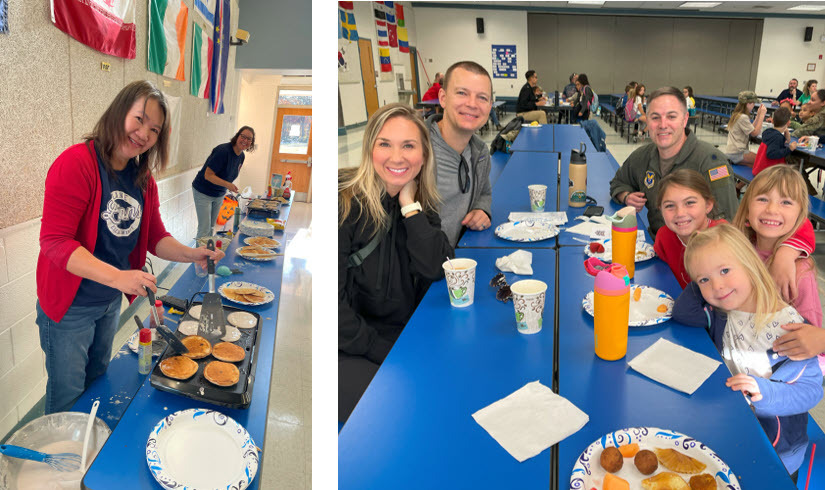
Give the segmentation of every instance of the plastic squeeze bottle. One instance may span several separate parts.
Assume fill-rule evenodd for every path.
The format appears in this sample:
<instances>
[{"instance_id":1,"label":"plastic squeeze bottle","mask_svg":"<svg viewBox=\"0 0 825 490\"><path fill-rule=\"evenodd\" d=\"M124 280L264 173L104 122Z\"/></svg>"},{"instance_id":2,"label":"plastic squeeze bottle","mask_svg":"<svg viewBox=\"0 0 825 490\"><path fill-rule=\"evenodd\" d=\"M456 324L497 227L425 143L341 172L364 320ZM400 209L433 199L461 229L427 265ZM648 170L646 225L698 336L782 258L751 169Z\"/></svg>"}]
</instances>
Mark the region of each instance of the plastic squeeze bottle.
<instances>
[{"instance_id":1,"label":"plastic squeeze bottle","mask_svg":"<svg viewBox=\"0 0 825 490\"><path fill-rule=\"evenodd\" d=\"M571 207L581 207L585 206L586 202L587 163L585 154L586 148L582 142L580 150L571 149L571 157L569 167L569 176L570 180L569 195L569 200L568 205Z\"/></svg>"},{"instance_id":2,"label":"plastic squeeze bottle","mask_svg":"<svg viewBox=\"0 0 825 490\"><path fill-rule=\"evenodd\" d=\"M142 328L139 332L138 361L139 363L139 373L144 375L150 372L152 361L152 337L151 330L147 328Z\"/></svg>"},{"instance_id":3,"label":"plastic squeeze bottle","mask_svg":"<svg viewBox=\"0 0 825 490\"><path fill-rule=\"evenodd\" d=\"M631 280L634 277L635 269L635 257L637 233L637 221L635 208L631 206L627 206L608 218L612 224L611 228L612 252L612 262L624 265Z\"/></svg>"},{"instance_id":4,"label":"plastic squeeze bottle","mask_svg":"<svg viewBox=\"0 0 825 490\"><path fill-rule=\"evenodd\" d=\"M600 271L596 276L594 284L594 325L595 353L599 358L610 361L617 360L625 357L627 349L630 296L630 287L626 269L623 265L614 263L608 270Z\"/></svg>"},{"instance_id":5,"label":"plastic squeeze bottle","mask_svg":"<svg viewBox=\"0 0 825 490\"><path fill-rule=\"evenodd\" d=\"M157 312L157 317L162 324L164 321L164 311L163 304L161 300L156 300L154 306ZM156 328L157 326L154 316L150 314L149 317L150 324L150 328Z\"/></svg>"}]
</instances>

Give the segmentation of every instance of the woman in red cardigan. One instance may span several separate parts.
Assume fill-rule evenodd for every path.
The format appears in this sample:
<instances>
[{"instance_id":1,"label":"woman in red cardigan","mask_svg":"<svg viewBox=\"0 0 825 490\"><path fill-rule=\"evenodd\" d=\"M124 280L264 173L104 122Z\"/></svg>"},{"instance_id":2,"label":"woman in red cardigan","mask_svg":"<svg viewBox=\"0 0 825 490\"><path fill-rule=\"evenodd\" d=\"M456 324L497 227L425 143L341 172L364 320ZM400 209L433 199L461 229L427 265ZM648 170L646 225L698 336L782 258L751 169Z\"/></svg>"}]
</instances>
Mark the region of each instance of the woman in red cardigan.
<instances>
[{"instance_id":1,"label":"woman in red cardigan","mask_svg":"<svg viewBox=\"0 0 825 490\"><path fill-rule=\"evenodd\" d=\"M121 90L84 141L65 150L50 167L46 179L37 273L37 322L48 375L46 395L46 414L67 410L96 377L104 373L109 363L114 335L118 327L123 294L146 296L145 287L156 292L155 277L142 271L148 252L168 261L205 263L207 258L217 261L225 255L221 252L190 248L180 243L167 232L160 217L158 191L152 172L164 169L168 160L168 138L167 105L163 94L150 81L135 81Z\"/></svg>"}]
</instances>

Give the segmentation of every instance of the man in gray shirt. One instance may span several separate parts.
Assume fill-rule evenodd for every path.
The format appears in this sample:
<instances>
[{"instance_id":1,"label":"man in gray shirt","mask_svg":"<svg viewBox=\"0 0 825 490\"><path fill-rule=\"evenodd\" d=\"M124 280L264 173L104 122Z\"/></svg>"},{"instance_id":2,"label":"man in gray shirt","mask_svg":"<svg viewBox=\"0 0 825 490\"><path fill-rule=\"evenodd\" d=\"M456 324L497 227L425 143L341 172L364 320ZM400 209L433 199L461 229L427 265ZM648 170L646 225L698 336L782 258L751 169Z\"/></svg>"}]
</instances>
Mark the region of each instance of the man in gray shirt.
<instances>
[{"instance_id":1,"label":"man in gray shirt","mask_svg":"<svg viewBox=\"0 0 825 490\"><path fill-rule=\"evenodd\" d=\"M487 145L474 133L486 123L492 104L492 83L489 73L479 64L469 61L462 61L453 65L447 70L438 99L445 112L431 116L428 120L435 161L437 186L442 200L440 211L442 227L452 246L456 245L464 227L477 231L489 228L491 212L490 157Z\"/></svg>"}]
</instances>

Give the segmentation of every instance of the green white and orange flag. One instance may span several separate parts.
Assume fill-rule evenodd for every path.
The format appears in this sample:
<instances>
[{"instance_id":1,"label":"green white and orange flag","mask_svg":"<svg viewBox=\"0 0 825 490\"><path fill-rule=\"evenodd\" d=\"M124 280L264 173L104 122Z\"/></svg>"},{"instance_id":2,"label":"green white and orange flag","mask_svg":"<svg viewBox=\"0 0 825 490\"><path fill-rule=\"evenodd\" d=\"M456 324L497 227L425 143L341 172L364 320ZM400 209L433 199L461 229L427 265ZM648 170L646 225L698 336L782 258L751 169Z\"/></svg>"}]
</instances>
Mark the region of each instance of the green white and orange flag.
<instances>
[{"instance_id":1,"label":"green white and orange flag","mask_svg":"<svg viewBox=\"0 0 825 490\"><path fill-rule=\"evenodd\" d=\"M193 23L192 48L192 56L190 86L190 94L200 98L209 98L211 77L211 70L213 51L213 43L206 33L197 22Z\"/></svg>"},{"instance_id":2,"label":"green white and orange flag","mask_svg":"<svg viewBox=\"0 0 825 490\"><path fill-rule=\"evenodd\" d=\"M188 7L180 0L149 0L148 66L148 70L181 81L185 80L185 60L184 51L188 21Z\"/></svg>"}]
</instances>

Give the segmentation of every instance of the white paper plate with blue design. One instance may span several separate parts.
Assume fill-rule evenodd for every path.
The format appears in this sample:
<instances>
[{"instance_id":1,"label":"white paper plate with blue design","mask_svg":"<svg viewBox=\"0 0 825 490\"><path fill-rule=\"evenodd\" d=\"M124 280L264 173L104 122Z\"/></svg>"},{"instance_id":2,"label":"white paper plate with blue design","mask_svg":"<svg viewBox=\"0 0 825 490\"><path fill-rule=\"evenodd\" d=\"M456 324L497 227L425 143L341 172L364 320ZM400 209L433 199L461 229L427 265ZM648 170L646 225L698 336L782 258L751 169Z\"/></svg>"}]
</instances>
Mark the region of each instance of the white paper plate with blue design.
<instances>
[{"instance_id":1,"label":"white paper plate with blue design","mask_svg":"<svg viewBox=\"0 0 825 490\"><path fill-rule=\"evenodd\" d=\"M702 472L713 476L717 483L717 487L729 490L741 490L738 480L728 465L717 456L714 451L699 441L683 434L669 430L649 427L625 428L605 435L587 447L574 464L569 486L569 490L588 490L592 488L602 488L606 472L598 462L604 448L621 446L632 443L638 444L641 449L653 450L654 448L673 449L693 458L707 466ZM652 475L642 475L634 465L632 458L625 458L622 469L613 474L627 481L632 489L641 488L641 481L660 473L670 471L660 464L658 469ZM692 475L677 473L687 483Z\"/></svg>"},{"instance_id":2,"label":"white paper plate with blue design","mask_svg":"<svg viewBox=\"0 0 825 490\"><path fill-rule=\"evenodd\" d=\"M176 490L231 489L244 490L254 480L259 466L258 448L245 428L229 417L217 411L206 409L188 409L173 413L160 421L150 433L146 446L146 458L151 474L163 488Z\"/></svg>"},{"instance_id":3,"label":"white paper plate with blue design","mask_svg":"<svg viewBox=\"0 0 825 490\"><path fill-rule=\"evenodd\" d=\"M495 235L507 240L519 242L531 242L544 240L554 237L559 234L559 228L554 225L542 221L524 220L519 221L509 222L499 225L495 230Z\"/></svg>"},{"instance_id":4,"label":"white paper plate with blue design","mask_svg":"<svg viewBox=\"0 0 825 490\"><path fill-rule=\"evenodd\" d=\"M630 295L629 326L634 327L638 327L655 325L663 323L669 320L672 316L674 301L672 297L658 289L643 285L631 285ZM594 311L593 300L594 292L590 290L582 301L582 305L585 311L593 317ZM642 292L636 293L637 289Z\"/></svg>"},{"instance_id":5,"label":"white paper plate with blue design","mask_svg":"<svg viewBox=\"0 0 825 490\"><path fill-rule=\"evenodd\" d=\"M233 281L222 284L218 288L218 293L224 298L233 302L249 306L254 306L266 304L274 300L274 295L272 291L262 286L253 283L241 281ZM237 296L231 296L226 294L226 290L233 288L251 288L261 292L264 295L264 299L254 302L239 300Z\"/></svg>"},{"instance_id":6,"label":"white paper plate with blue design","mask_svg":"<svg viewBox=\"0 0 825 490\"><path fill-rule=\"evenodd\" d=\"M584 250L585 254L590 257L595 257L603 261L608 262L612 261L612 239L608 239L603 241L599 240L593 240L593 242L601 243L605 249L604 252L592 252L590 249L590 244L584 246ZM649 243L641 241L636 241L635 262L640 262L652 259L656 256L653 245Z\"/></svg>"}]
</instances>

